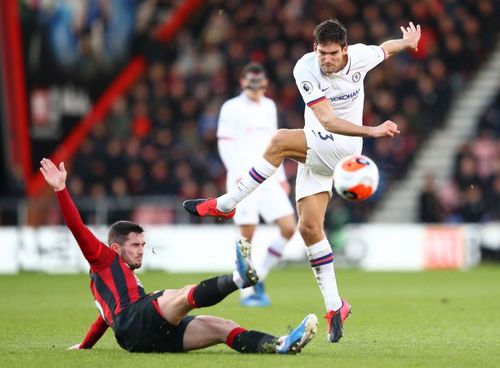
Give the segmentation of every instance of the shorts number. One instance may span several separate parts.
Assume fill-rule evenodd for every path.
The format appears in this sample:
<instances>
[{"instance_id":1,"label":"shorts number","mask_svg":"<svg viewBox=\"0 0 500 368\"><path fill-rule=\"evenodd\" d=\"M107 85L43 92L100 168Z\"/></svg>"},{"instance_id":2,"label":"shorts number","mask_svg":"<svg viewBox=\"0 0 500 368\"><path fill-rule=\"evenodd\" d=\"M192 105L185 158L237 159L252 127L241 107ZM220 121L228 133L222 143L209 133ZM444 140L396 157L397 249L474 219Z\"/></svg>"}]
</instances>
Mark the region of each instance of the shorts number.
<instances>
[{"instance_id":1,"label":"shorts number","mask_svg":"<svg viewBox=\"0 0 500 368\"><path fill-rule=\"evenodd\" d=\"M315 132L318 136L321 139L327 141L325 140L330 140L334 141L333 135L331 133L329 134L323 135L322 132L318 132L320 131L316 132Z\"/></svg>"}]
</instances>

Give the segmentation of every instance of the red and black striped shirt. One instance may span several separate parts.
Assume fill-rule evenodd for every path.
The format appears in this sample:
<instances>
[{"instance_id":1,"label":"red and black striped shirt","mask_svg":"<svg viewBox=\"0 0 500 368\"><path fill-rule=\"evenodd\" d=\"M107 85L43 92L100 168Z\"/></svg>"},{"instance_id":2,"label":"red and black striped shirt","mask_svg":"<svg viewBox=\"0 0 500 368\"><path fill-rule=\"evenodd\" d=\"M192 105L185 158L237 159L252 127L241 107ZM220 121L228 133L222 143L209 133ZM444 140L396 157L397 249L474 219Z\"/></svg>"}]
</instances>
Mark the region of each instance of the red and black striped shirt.
<instances>
[{"instance_id":1,"label":"red and black striped shirt","mask_svg":"<svg viewBox=\"0 0 500 368\"><path fill-rule=\"evenodd\" d=\"M89 263L90 267L90 274L91 282L90 287L98 308L103 318L109 326L113 325L114 317L118 315L125 307L146 295L143 287L136 275L120 257L117 253L97 239L94 235L84 224L78 211L67 190L65 189L56 193L65 221L75 238L84 256Z\"/></svg>"}]
</instances>

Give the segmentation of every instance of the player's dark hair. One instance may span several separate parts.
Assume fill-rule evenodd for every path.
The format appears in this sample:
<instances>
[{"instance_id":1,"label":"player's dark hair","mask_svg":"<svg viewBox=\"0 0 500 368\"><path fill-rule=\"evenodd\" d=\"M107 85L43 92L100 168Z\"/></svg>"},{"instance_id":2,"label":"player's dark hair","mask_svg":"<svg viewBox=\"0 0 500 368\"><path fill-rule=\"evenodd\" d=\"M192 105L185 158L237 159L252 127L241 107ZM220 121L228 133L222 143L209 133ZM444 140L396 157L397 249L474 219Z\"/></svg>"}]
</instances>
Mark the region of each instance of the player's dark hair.
<instances>
[{"instance_id":1,"label":"player's dark hair","mask_svg":"<svg viewBox=\"0 0 500 368\"><path fill-rule=\"evenodd\" d=\"M313 39L316 44L327 44L334 43L338 44L342 47L347 46L347 30L341 22L336 19L330 19L322 22L316 26L313 32Z\"/></svg>"},{"instance_id":2,"label":"player's dark hair","mask_svg":"<svg viewBox=\"0 0 500 368\"><path fill-rule=\"evenodd\" d=\"M121 245L123 245L127 238L130 233L135 233L140 234L144 232L144 229L139 225L130 221L118 221L111 225L109 230L108 237L108 244L110 245L114 243Z\"/></svg>"},{"instance_id":3,"label":"player's dark hair","mask_svg":"<svg viewBox=\"0 0 500 368\"><path fill-rule=\"evenodd\" d=\"M264 68L260 63L256 62L250 62L249 64L245 65L241 72L241 78L245 78L247 74L262 74L266 75L265 69Z\"/></svg>"}]
</instances>

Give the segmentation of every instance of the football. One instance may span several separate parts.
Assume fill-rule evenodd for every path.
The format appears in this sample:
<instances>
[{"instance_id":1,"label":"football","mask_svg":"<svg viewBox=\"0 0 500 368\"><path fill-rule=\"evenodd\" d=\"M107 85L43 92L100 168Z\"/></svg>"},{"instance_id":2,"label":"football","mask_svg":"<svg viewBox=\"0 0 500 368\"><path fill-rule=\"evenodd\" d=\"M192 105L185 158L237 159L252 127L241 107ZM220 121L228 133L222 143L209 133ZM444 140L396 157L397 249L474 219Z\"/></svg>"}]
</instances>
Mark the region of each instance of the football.
<instances>
[{"instance_id":1,"label":"football","mask_svg":"<svg viewBox=\"0 0 500 368\"><path fill-rule=\"evenodd\" d=\"M337 193L346 200L353 201L362 201L367 199L373 195L377 189L379 181L379 172L377 167L373 160L363 155L351 155L341 160L334 169L334 187Z\"/></svg>"}]
</instances>

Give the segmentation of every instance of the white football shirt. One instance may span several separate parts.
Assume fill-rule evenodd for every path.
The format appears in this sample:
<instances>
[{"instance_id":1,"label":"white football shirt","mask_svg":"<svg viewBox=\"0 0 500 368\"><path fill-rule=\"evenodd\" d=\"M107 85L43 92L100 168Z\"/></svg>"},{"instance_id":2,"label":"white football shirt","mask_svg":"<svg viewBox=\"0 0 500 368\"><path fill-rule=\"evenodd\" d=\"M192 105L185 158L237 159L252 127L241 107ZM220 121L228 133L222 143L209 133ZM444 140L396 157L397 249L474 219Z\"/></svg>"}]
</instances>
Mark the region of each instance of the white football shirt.
<instances>
[{"instance_id":1,"label":"white football shirt","mask_svg":"<svg viewBox=\"0 0 500 368\"><path fill-rule=\"evenodd\" d=\"M324 128L309 107L325 99L332 105L336 116L358 125L362 125L364 94L363 82L367 72L384 60L385 56L383 49L378 46L368 46L364 44L348 45L348 61L345 67L338 72L327 75L321 71L315 52L307 53L296 63L293 73L298 88L306 105L304 114L305 120L305 128Z\"/></svg>"},{"instance_id":2,"label":"white football shirt","mask_svg":"<svg viewBox=\"0 0 500 368\"><path fill-rule=\"evenodd\" d=\"M231 142L231 152L227 152L219 151L228 172L228 177L241 178L264 152L271 138L277 129L277 109L273 100L264 96L257 102L251 100L243 92L241 94L226 101L222 106L220 112L217 130L217 137L220 144L227 140Z\"/></svg>"}]
</instances>

